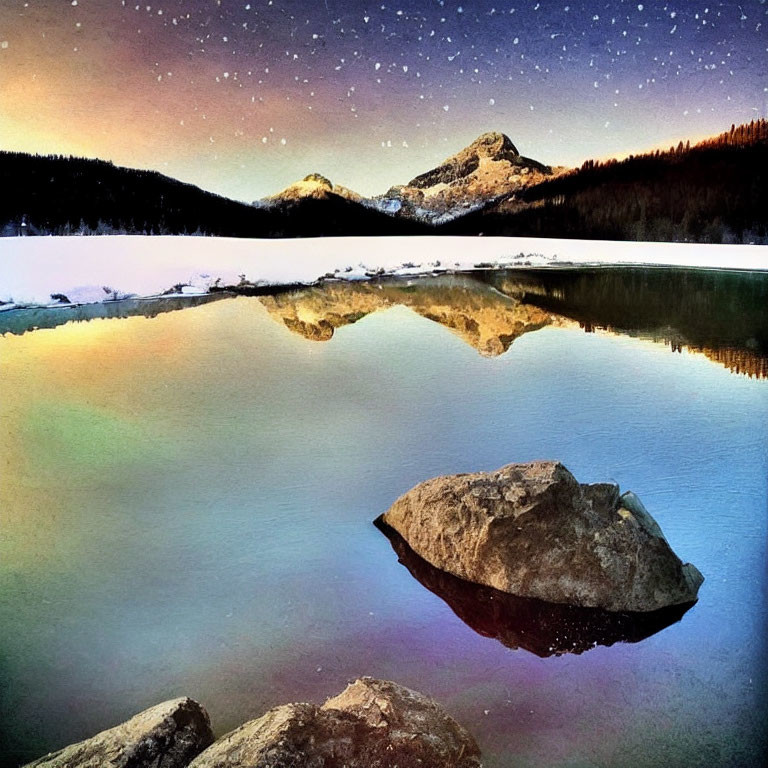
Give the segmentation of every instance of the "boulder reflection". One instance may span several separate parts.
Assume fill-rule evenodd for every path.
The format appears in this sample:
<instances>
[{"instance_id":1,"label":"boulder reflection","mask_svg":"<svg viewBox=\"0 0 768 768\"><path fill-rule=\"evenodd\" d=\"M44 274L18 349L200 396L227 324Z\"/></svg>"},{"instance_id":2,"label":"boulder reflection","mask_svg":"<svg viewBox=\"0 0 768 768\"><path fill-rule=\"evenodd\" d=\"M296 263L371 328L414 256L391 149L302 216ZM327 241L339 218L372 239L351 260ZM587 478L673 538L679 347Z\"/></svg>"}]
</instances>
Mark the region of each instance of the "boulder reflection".
<instances>
[{"instance_id":1,"label":"boulder reflection","mask_svg":"<svg viewBox=\"0 0 768 768\"><path fill-rule=\"evenodd\" d=\"M609 612L600 609L575 607L514 596L489 587L471 583L436 568L414 552L397 532L378 518L374 524L389 540L400 561L417 581L444 601L462 621L480 635L495 639L511 649L522 648L543 658L567 653L580 654L599 645L608 646L618 642L636 643L677 622L695 603L673 606L649 613Z\"/></svg>"}]
</instances>

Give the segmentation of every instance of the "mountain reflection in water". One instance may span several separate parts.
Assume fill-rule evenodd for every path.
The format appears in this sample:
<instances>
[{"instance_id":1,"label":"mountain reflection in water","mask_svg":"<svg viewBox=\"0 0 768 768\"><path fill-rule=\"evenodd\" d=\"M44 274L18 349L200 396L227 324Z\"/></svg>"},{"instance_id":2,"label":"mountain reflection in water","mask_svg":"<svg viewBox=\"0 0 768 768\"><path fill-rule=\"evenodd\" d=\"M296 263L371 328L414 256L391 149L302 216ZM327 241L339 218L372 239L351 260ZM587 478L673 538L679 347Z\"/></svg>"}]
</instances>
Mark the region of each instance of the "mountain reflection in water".
<instances>
[{"instance_id":1,"label":"mountain reflection in water","mask_svg":"<svg viewBox=\"0 0 768 768\"><path fill-rule=\"evenodd\" d=\"M504 295L493 287L472 277L463 275L447 275L418 279L379 279L368 282L331 282L299 291L260 298L271 316L293 331L311 340L328 341L336 329L356 322L371 313L397 306L405 306L420 316L444 326L484 356L497 356L506 352L515 340L524 334L548 326L571 325L553 313Z\"/></svg>"},{"instance_id":2,"label":"mountain reflection in water","mask_svg":"<svg viewBox=\"0 0 768 768\"><path fill-rule=\"evenodd\" d=\"M443 600L462 621L480 635L495 639L511 649L522 648L542 658L567 654L580 654L599 646L610 646L618 642L637 643L679 621L695 603L672 606L648 613L616 612L551 603L535 599L518 597L487 586L472 583L436 568L413 551L398 532L378 518L374 524L389 540L400 562L420 584Z\"/></svg>"},{"instance_id":3,"label":"mountain reflection in water","mask_svg":"<svg viewBox=\"0 0 768 768\"><path fill-rule=\"evenodd\" d=\"M759 378L768 378L768 273L662 268L603 268L579 268L494 270L414 278L386 277L360 282L328 280L307 288L275 287L274 293L252 297L264 305L272 318L293 332L312 341L329 341L337 330L376 312L403 305L417 314L443 326L486 357L502 355L521 335L547 327L581 327L587 332L602 331L650 340L670 347L675 353L685 349L705 356L733 372ZM230 293L215 293L207 296L150 300L130 299L98 305L44 309L11 310L0 313L0 332L20 333L39 328L50 328L71 321L139 315L151 316L233 296L237 289Z\"/></svg>"}]
</instances>

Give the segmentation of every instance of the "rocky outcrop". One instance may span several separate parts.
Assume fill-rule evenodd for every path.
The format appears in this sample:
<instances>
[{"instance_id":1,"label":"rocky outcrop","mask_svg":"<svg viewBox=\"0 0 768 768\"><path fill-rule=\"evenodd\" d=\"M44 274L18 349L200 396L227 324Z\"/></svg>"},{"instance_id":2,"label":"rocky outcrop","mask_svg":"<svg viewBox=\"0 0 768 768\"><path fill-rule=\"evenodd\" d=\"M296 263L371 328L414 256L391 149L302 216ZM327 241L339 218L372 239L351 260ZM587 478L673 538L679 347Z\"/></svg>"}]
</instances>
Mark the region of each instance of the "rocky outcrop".
<instances>
[{"instance_id":1,"label":"rocky outcrop","mask_svg":"<svg viewBox=\"0 0 768 768\"><path fill-rule=\"evenodd\" d=\"M188 698L179 698L155 706L135 716L126 722L86 740L45 756L29 764L26 768L182 768L214 741L207 713L199 704Z\"/></svg>"},{"instance_id":2,"label":"rocky outcrop","mask_svg":"<svg viewBox=\"0 0 768 768\"><path fill-rule=\"evenodd\" d=\"M560 462L540 461L506 466L494 472L456 475L427 480L400 497L383 516L383 521L398 532L416 553L436 567L466 580L518 596L571 605L615 611L646 612L695 601L703 577L692 564L683 564L671 549L659 527L633 492L620 495L617 484L580 484Z\"/></svg>"},{"instance_id":3,"label":"rocky outcrop","mask_svg":"<svg viewBox=\"0 0 768 768\"><path fill-rule=\"evenodd\" d=\"M255 768L427 768L482 768L479 749L473 737L430 698L395 683L365 677L357 680L321 707L305 703L290 704L277 707L214 742L207 713L199 704L187 698L169 701L142 712L123 724L35 761L23 768Z\"/></svg>"},{"instance_id":4,"label":"rocky outcrop","mask_svg":"<svg viewBox=\"0 0 768 768\"><path fill-rule=\"evenodd\" d=\"M422 694L392 682L366 678L361 678L352 683L338 696L327 701L323 706L323 710L344 712L357 717L376 733L382 734L386 743L386 753L396 758L382 765L428 765L440 768L451 766L470 768L480 765L480 751L473 737L433 700ZM372 763L361 761L361 767Z\"/></svg>"},{"instance_id":5,"label":"rocky outcrop","mask_svg":"<svg viewBox=\"0 0 768 768\"><path fill-rule=\"evenodd\" d=\"M494 639L513 649L521 648L543 658L568 654L580 654L600 646L609 646L619 642L636 643L679 621L691 607L691 603L671 606L648 612L615 612L547 602L531 598L520 597L486 586L470 582L436 568L414 552L397 532L378 519L375 524L388 538L402 565L426 588L442 599L463 622L480 635Z\"/></svg>"},{"instance_id":6,"label":"rocky outcrop","mask_svg":"<svg viewBox=\"0 0 768 768\"><path fill-rule=\"evenodd\" d=\"M193 761L192 768L343 768L425 768L481 768L479 750L473 738L432 700L418 693L391 682L364 678L354 682L338 696L329 700L321 707L308 704L291 704L278 707L223 737Z\"/></svg>"}]
</instances>

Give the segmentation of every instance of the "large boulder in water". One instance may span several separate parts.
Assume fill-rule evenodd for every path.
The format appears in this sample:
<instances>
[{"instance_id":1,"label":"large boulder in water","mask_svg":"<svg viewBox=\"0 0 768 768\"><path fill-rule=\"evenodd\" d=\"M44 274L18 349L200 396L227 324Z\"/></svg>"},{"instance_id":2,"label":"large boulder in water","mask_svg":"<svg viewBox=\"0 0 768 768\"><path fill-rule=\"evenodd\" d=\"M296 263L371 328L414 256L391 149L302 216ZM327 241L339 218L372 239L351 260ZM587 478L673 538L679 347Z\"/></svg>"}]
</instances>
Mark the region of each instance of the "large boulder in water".
<instances>
[{"instance_id":1,"label":"large boulder in water","mask_svg":"<svg viewBox=\"0 0 768 768\"><path fill-rule=\"evenodd\" d=\"M213 742L213 735L207 713L198 703L188 698L181 698L165 702L142 712L124 723L30 763L27 768L182 768Z\"/></svg>"},{"instance_id":2,"label":"large boulder in water","mask_svg":"<svg viewBox=\"0 0 768 768\"><path fill-rule=\"evenodd\" d=\"M480 768L479 750L473 738L436 703L421 694L391 682L362 678L353 683L343 692L320 707L309 704L289 704L272 709L260 718L249 722L219 740L192 763L190 768L352 768L469 768Z\"/></svg>"},{"instance_id":3,"label":"large boulder in water","mask_svg":"<svg viewBox=\"0 0 768 768\"><path fill-rule=\"evenodd\" d=\"M505 466L495 472L453 475L425 481L399 498L385 514L382 521L398 532L418 555L437 568L474 583L486 585L514 595L558 603L616 611L646 612L695 601L703 577L693 564L683 564L670 547L658 525L631 491L620 495L618 486L610 483L580 484L560 462L539 461Z\"/></svg>"}]
</instances>

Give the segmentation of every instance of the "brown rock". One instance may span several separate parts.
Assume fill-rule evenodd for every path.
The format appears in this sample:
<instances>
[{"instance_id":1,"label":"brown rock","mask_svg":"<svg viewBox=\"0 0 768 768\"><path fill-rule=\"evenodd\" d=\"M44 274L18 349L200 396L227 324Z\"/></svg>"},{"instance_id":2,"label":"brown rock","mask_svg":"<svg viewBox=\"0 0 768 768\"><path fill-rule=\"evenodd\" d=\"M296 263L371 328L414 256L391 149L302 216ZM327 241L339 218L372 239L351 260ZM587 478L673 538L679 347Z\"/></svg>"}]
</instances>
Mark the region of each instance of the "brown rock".
<instances>
[{"instance_id":1,"label":"brown rock","mask_svg":"<svg viewBox=\"0 0 768 768\"><path fill-rule=\"evenodd\" d=\"M182 768L214 741L208 714L199 704L189 698L180 698L157 705L138 714L123 724L102 732L87 740L71 745L28 764L27 768Z\"/></svg>"},{"instance_id":2,"label":"brown rock","mask_svg":"<svg viewBox=\"0 0 768 768\"><path fill-rule=\"evenodd\" d=\"M189 768L310 768L349 764L353 754L354 744L363 742L368 735L363 723L356 718L338 713L327 713L312 704L288 704L274 708L258 719L250 721L223 737L194 760Z\"/></svg>"},{"instance_id":3,"label":"brown rock","mask_svg":"<svg viewBox=\"0 0 768 768\"><path fill-rule=\"evenodd\" d=\"M644 612L695 601L703 577L692 564L683 565L668 544L659 527L632 492L620 496L616 484L580 484L560 462L540 461L506 466L494 472L446 476L423 482L398 499L383 517L383 521L398 532L416 553L436 567L472 582L489 586L507 593L557 603L617 611Z\"/></svg>"},{"instance_id":4,"label":"brown rock","mask_svg":"<svg viewBox=\"0 0 768 768\"><path fill-rule=\"evenodd\" d=\"M382 765L419 765L440 768L451 766L480 767L480 751L472 736L452 718L432 699L395 683L364 677L353 682L338 696L327 701L322 710L344 712L356 716L371 728L383 734L386 742L386 752L398 756L394 763L382 763Z\"/></svg>"},{"instance_id":5,"label":"brown rock","mask_svg":"<svg viewBox=\"0 0 768 768\"><path fill-rule=\"evenodd\" d=\"M470 735L429 698L394 683L364 678L354 682L340 695L319 708L310 704L289 704L271 710L262 717L247 723L221 739L203 753L191 764L190 768L392 768L480 768L479 749Z\"/></svg>"}]
</instances>

